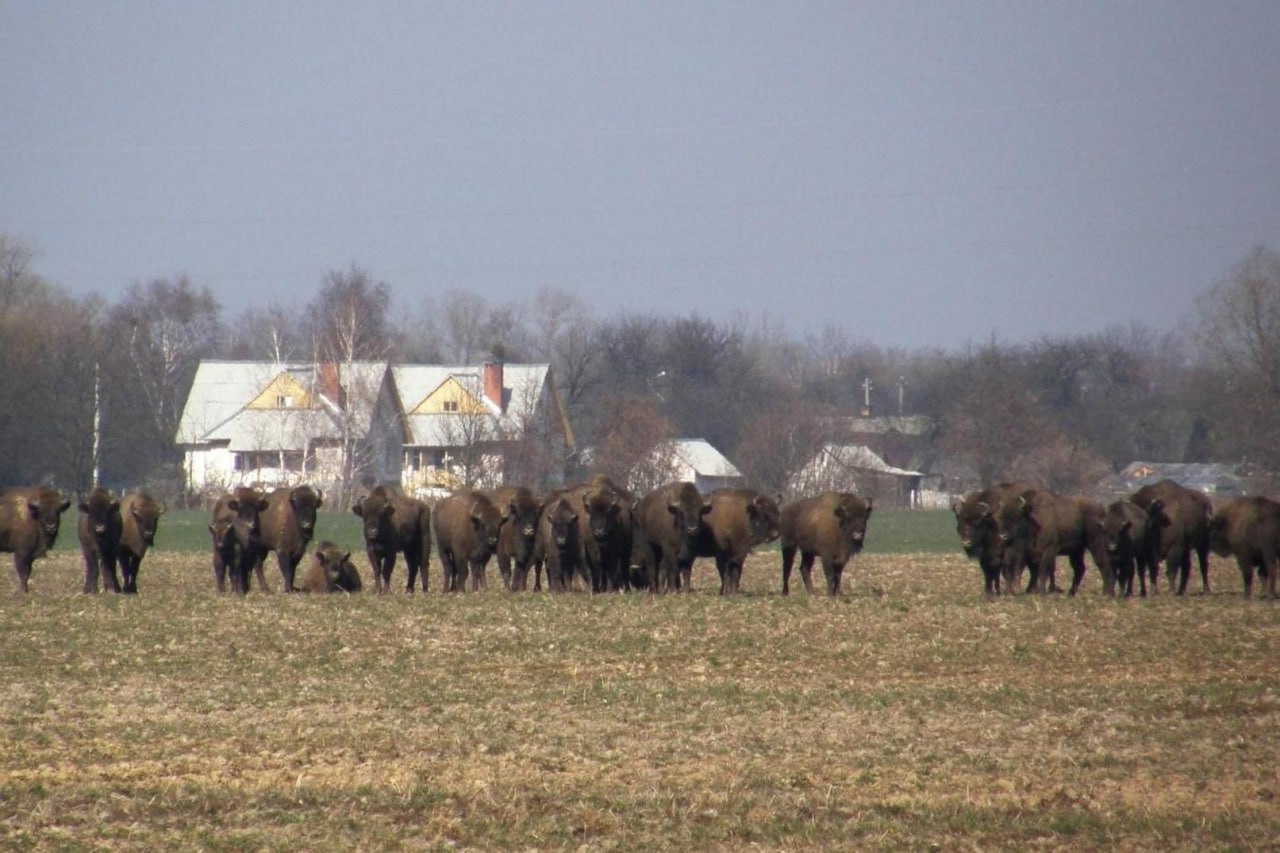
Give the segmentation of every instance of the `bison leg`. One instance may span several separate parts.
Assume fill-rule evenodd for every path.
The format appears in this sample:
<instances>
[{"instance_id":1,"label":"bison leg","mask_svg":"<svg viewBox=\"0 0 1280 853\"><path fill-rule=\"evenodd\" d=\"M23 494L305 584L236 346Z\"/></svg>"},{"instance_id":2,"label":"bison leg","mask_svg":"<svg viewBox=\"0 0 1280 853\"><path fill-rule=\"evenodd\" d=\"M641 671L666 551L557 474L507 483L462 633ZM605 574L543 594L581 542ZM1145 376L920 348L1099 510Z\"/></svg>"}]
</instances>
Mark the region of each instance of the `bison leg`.
<instances>
[{"instance_id":1,"label":"bison leg","mask_svg":"<svg viewBox=\"0 0 1280 853\"><path fill-rule=\"evenodd\" d=\"M500 575L505 590L512 591L512 562L509 555L497 554L497 562Z\"/></svg>"},{"instance_id":2,"label":"bison leg","mask_svg":"<svg viewBox=\"0 0 1280 853\"><path fill-rule=\"evenodd\" d=\"M215 552L212 562L212 567L215 580L215 587L218 594L225 594L226 566L220 555Z\"/></svg>"},{"instance_id":3,"label":"bison leg","mask_svg":"<svg viewBox=\"0 0 1280 853\"><path fill-rule=\"evenodd\" d=\"M85 576L82 590L84 594L96 594L99 592L98 581L100 572L99 563L99 558L97 554L86 552L84 554L85 568Z\"/></svg>"},{"instance_id":4,"label":"bison leg","mask_svg":"<svg viewBox=\"0 0 1280 853\"><path fill-rule=\"evenodd\" d=\"M824 574L826 581L827 593L829 597L837 597L840 593L841 584L844 565L827 559L823 558L822 565ZM808 582L808 574L804 577Z\"/></svg>"},{"instance_id":5,"label":"bison leg","mask_svg":"<svg viewBox=\"0 0 1280 853\"><path fill-rule=\"evenodd\" d=\"M254 560L253 571L256 576L258 585L259 592L266 593L270 591L267 586L265 579L263 566L265 558L265 555ZM248 592L248 578L246 573L245 591Z\"/></svg>"},{"instance_id":6,"label":"bison leg","mask_svg":"<svg viewBox=\"0 0 1280 853\"><path fill-rule=\"evenodd\" d=\"M794 561L796 550L795 546L782 546L781 550L782 558L782 595L789 595L789 583Z\"/></svg>"},{"instance_id":7,"label":"bison leg","mask_svg":"<svg viewBox=\"0 0 1280 853\"><path fill-rule=\"evenodd\" d=\"M1202 590L1200 594L1209 595L1211 592L1209 576L1208 553L1207 548L1198 548L1196 550L1198 565L1202 580Z\"/></svg>"},{"instance_id":8,"label":"bison leg","mask_svg":"<svg viewBox=\"0 0 1280 853\"><path fill-rule=\"evenodd\" d=\"M126 594L137 594L137 575L140 562L140 559L130 555L122 558L120 564L123 582L122 587L122 591Z\"/></svg>"},{"instance_id":9,"label":"bison leg","mask_svg":"<svg viewBox=\"0 0 1280 853\"><path fill-rule=\"evenodd\" d=\"M1189 549L1184 549L1178 552L1176 563L1171 553L1169 564L1171 573L1171 586L1173 581L1172 573L1176 571L1178 582L1177 594L1180 596L1184 595L1188 584L1191 568L1191 553Z\"/></svg>"},{"instance_id":10,"label":"bison leg","mask_svg":"<svg viewBox=\"0 0 1280 853\"><path fill-rule=\"evenodd\" d=\"M1076 595L1084 576L1086 569L1083 552L1074 552L1069 555L1069 562L1072 568L1072 580L1068 595L1072 596Z\"/></svg>"},{"instance_id":11,"label":"bison leg","mask_svg":"<svg viewBox=\"0 0 1280 853\"><path fill-rule=\"evenodd\" d=\"M1254 576L1254 566L1251 558L1242 556L1237 556L1237 563L1242 576L1244 590L1243 594L1245 599L1250 599L1252 596L1252 591Z\"/></svg>"},{"instance_id":12,"label":"bison leg","mask_svg":"<svg viewBox=\"0 0 1280 853\"><path fill-rule=\"evenodd\" d=\"M29 580L31 573L31 563L30 559L14 554L14 561L15 570L17 574L19 582L20 592L24 594L29 591Z\"/></svg>"},{"instance_id":13,"label":"bison leg","mask_svg":"<svg viewBox=\"0 0 1280 853\"><path fill-rule=\"evenodd\" d=\"M983 559L979 562L984 579L984 591L988 598L993 598L998 596L1000 592L1001 564Z\"/></svg>"},{"instance_id":14,"label":"bison leg","mask_svg":"<svg viewBox=\"0 0 1280 853\"><path fill-rule=\"evenodd\" d=\"M812 595L814 591L812 583L812 569L816 556L816 552L802 552L799 569L807 594Z\"/></svg>"}]
</instances>

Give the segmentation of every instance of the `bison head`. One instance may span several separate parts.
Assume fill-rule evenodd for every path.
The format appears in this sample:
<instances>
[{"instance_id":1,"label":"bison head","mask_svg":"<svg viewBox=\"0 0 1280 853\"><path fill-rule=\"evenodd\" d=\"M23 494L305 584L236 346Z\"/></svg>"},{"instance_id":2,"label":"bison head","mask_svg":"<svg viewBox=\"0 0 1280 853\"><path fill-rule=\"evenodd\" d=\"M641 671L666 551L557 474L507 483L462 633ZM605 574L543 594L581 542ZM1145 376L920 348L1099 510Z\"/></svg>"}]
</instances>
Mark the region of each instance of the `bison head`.
<instances>
[{"instance_id":1,"label":"bison head","mask_svg":"<svg viewBox=\"0 0 1280 853\"><path fill-rule=\"evenodd\" d=\"M60 530L61 514L67 510L71 504L70 500L65 498L57 491L42 488L34 497L28 500L28 506L32 520L36 521L43 535L51 547Z\"/></svg>"},{"instance_id":2,"label":"bison head","mask_svg":"<svg viewBox=\"0 0 1280 853\"><path fill-rule=\"evenodd\" d=\"M994 531L995 523L991 506L985 501L970 501L957 501L953 506L958 534L963 551L968 558L978 557Z\"/></svg>"},{"instance_id":3,"label":"bison head","mask_svg":"<svg viewBox=\"0 0 1280 853\"><path fill-rule=\"evenodd\" d=\"M861 551L864 544L867 524L874 505L870 497L864 501L851 494L845 494L835 509L834 513L840 528L849 538L851 545L851 552L856 554Z\"/></svg>"},{"instance_id":4,"label":"bison head","mask_svg":"<svg viewBox=\"0 0 1280 853\"><path fill-rule=\"evenodd\" d=\"M138 532L148 547L153 546L160 516L164 511L164 505L158 504L148 497L142 500L135 501L129 509L137 527Z\"/></svg>"},{"instance_id":5,"label":"bison head","mask_svg":"<svg viewBox=\"0 0 1280 853\"><path fill-rule=\"evenodd\" d=\"M765 495L758 495L746 508L748 519L751 526L751 537L753 545L770 542L778 538L780 534L780 512L778 500Z\"/></svg>"},{"instance_id":6,"label":"bison head","mask_svg":"<svg viewBox=\"0 0 1280 853\"><path fill-rule=\"evenodd\" d=\"M82 515L86 517L86 523L93 536L100 538L108 535L112 521L119 511L119 502L108 490L97 488L87 498L79 501L78 508Z\"/></svg>"},{"instance_id":7,"label":"bison head","mask_svg":"<svg viewBox=\"0 0 1280 853\"><path fill-rule=\"evenodd\" d=\"M472 506L470 516L472 525L480 542L486 545L490 551L496 550L499 540L502 525L509 520L509 516L501 511L489 500L476 500Z\"/></svg>"},{"instance_id":8,"label":"bison head","mask_svg":"<svg viewBox=\"0 0 1280 853\"><path fill-rule=\"evenodd\" d=\"M703 517L711 511L711 504L705 502L693 483L684 483L677 492L673 500L668 501L667 510L671 515L674 526L689 540L694 540L700 535Z\"/></svg>"},{"instance_id":9,"label":"bison head","mask_svg":"<svg viewBox=\"0 0 1280 853\"><path fill-rule=\"evenodd\" d=\"M358 572L350 560L351 552L340 548L331 542L326 541L317 548L314 554L314 559L323 571L328 592L342 591L357 592L362 589L362 583Z\"/></svg>"},{"instance_id":10,"label":"bison head","mask_svg":"<svg viewBox=\"0 0 1280 853\"><path fill-rule=\"evenodd\" d=\"M578 515L573 511L572 506L567 500L560 498L554 506L548 509L548 525L550 529L550 536L556 548L562 550L571 545L573 533L577 530Z\"/></svg>"},{"instance_id":11,"label":"bison head","mask_svg":"<svg viewBox=\"0 0 1280 853\"><path fill-rule=\"evenodd\" d=\"M604 540L608 535L614 524L621 510L620 499L616 492L606 487L585 493L581 499L588 514L588 526L593 538L599 541Z\"/></svg>"},{"instance_id":12,"label":"bison head","mask_svg":"<svg viewBox=\"0 0 1280 853\"><path fill-rule=\"evenodd\" d=\"M322 495L320 491L304 485L293 489L289 496L289 502L295 516L296 522L304 538L309 541L314 532L317 510L322 504Z\"/></svg>"},{"instance_id":13,"label":"bison head","mask_svg":"<svg viewBox=\"0 0 1280 853\"><path fill-rule=\"evenodd\" d=\"M387 492L381 487L376 487L370 494L359 500L352 506L352 512L363 519L363 531L366 542L371 543L378 541L389 528L395 508L389 499Z\"/></svg>"}]
</instances>

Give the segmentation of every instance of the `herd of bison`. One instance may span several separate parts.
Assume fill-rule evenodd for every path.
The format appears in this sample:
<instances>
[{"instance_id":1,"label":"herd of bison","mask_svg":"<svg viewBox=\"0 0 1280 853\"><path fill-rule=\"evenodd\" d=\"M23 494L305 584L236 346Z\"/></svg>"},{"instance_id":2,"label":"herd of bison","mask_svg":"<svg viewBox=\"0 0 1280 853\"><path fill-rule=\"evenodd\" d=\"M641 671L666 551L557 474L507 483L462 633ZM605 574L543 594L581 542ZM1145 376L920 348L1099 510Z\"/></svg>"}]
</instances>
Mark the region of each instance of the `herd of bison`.
<instances>
[{"instance_id":1,"label":"herd of bison","mask_svg":"<svg viewBox=\"0 0 1280 853\"><path fill-rule=\"evenodd\" d=\"M674 481L639 498L600 474L586 483L540 496L523 487L460 491L430 504L380 485L356 502L376 592L389 592L397 557L405 559L407 591L426 590L433 540L446 593L484 588L486 564L495 556L506 589L525 591L532 570L534 589L562 592L578 587L595 592L646 589L654 593L689 589L695 558L714 557L724 595L738 592L744 561L754 547L778 539L782 557L782 594L788 594L796 555L807 592L812 593L811 567L820 560L829 596L839 595L845 565L863 546L873 501L840 491L783 503L750 489L721 489L704 498L691 483ZM1105 593L1132 596L1136 577L1141 595L1157 592L1160 561L1166 562L1168 583L1184 594L1195 555L1205 592L1209 591L1208 552L1235 557L1249 598L1256 568L1274 599L1280 544L1280 503L1263 497L1240 497L1215 509L1206 496L1165 479L1107 506L1087 498L1062 496L1019 483L1004 483L971 493L952 505L962 548L981 568L988 597L1019 590L1027 574L1026 592L1056 592L1055 558L1066 555L1072 570L1070 594L1080 589L1087 551L1102 575ZM262 568L267 553L274 552L286 592L356 592L363 586L349 550L323 540L306 556L324 496L307 485L266 492L243 486L217 499L209 526L216 591L247 594L254 575L260 591L268 590ZM136 593L139 565L154 539L165 505L139 490L119 497L99 487L79 502L78 536L85 562L84 592ZM12 552L21 591L26 593L33 562L51 549L71 500L52 488L32 487L0 492L0 552Z\"/></svg>"}]
</instances>

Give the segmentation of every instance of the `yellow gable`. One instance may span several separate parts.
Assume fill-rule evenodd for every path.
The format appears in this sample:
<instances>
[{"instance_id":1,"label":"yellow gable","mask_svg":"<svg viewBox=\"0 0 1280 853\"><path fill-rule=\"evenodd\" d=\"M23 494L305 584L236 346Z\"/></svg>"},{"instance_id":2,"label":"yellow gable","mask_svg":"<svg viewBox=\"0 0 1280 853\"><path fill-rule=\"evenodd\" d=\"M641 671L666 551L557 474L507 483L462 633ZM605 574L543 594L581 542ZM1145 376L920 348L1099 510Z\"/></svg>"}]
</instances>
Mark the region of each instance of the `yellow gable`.
<instances>
[{"instance_id":1,"label":"yellow gable","mask_svg":"<svg viewBox=\"0 0 1280 853\"><path fill-rule=\"evenodd\" d=\"M452 376L444 381L410 412L410 414L480 414L487 413L487 409Z\"/></svg>"},{"instance_id":2,"label":"yellow gable","mask_svg":"<svg viewBox=\"0 0 1280 853\"><path fill-rule=\"evenodd\" d=\"M246 407L250 409L305 409L312 408L314 404L310 393L295 379L287 373L282 372Z\"/></svg>"}]
</instances>

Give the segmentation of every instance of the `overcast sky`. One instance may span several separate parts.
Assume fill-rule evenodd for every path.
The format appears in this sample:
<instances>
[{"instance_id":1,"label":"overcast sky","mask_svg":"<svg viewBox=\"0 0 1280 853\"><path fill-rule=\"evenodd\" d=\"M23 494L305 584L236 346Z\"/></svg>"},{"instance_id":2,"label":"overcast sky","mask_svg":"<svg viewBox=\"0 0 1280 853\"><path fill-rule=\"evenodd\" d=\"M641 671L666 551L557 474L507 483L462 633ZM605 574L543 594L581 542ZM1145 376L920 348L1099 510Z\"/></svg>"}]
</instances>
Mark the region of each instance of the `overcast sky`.
<instances>
[{"instance_id":1,"label":"overcast sky","mask_svg":"<svg viewBox=\"0 0 1280 853\"><path fill-rule=\"evenodd\" d=\"M0 1L0 72L6 104L0 127L0 230L36 245L38 270L69 291L115 297L133 281L185 273L216 291L231 317L253 303L309 301L326 271L356 263L387 283L405 306L448 289L473 290L496 302L527 298L546 284L581 294L600 316L626 310L680 314L769 316L796 335L832 324L854 339L910 348L1094 332L1130 321L1165 330L1191 314L1195 299L1259 242L1280 249L1280 2L750 2L317 2L313 0L223 0L211 3Z\"/></svg>"}]
</instances>

